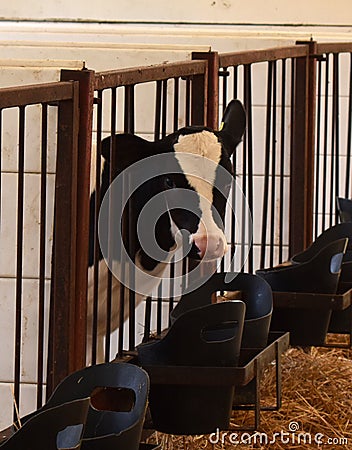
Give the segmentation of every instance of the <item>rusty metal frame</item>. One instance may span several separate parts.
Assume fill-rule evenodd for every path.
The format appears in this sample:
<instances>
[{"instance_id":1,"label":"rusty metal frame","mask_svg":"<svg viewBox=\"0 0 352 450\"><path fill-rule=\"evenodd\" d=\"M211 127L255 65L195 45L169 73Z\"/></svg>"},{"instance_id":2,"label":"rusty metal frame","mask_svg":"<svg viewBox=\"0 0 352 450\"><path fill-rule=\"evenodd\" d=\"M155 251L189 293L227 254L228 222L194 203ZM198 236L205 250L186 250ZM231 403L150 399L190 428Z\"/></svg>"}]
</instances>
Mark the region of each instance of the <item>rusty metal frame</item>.
<instances>
[{"instance_id":1,"label":"rusty metal frame","mask_svg":"<svg viewBox=\"0 0 352 450\"><path fill-rule=\"evenodd\" d=\"M171 79L175 81L174 93L175 97L173 109L177 111L178 79L186 79L186 125L189 121L193 125L207 125L208 67L207 61L195 60L135 68L129 68L90 74L89 108L85 110L92 118L93 110L93 100L98 106L98 121L101 114L102 102L102 94L104 90L112 90L111 111L113 115L111 119L111 133L115 134L116 108L116 93L118 88L125 88L124 132L134 132L134 87L138 84L156 82L156 111L154 135L156 139L166 134L166 107L167 81ZM84 180L79 183L82 187L80 202L89 205L88 183L87 178L89 171L86 165L83 174L77 175ZM79 147L85 147L80 144L82 136L85 143L92 139L91 117L89 127L85 126L86 120L80 122L84 125L80 129ZM70 71L64 73L64 79L71 79L80 80L81 72ZM130 330L129 349L134 348L134 324ZM111 278L107 286L107 304L111 305ZM119 355L122 355L123 350L122 346L123 338L121 325L119 335ZM97 158L101 150L101 133L98 129L97 142ZM98 281L98 265L95 261L94 268L95 285ZM85 212L81 217L84 222L84 229L88 228L88 217ZM106 358L110 350L110 341L106 338ZM95 339L93 336L93 343L92 360L95 361ZM125 291L121 290L122 297L121 302L121 312L123 309ZM130 308L134 308L133 294L129 296ZM78 326L83 331L86 324L83 320ZM97 289L95 289L94 305L97 306ZM107 318L107 336L109 329L109 312ZM82 285L81 293L86 292L86 285ZM177 121L174 116L174 128L177 128ZM87 243L87 234L81 240ZM97 94L97 98L93 98L94 90ZM133 320L133 311L130 311L130 315ZM96 323L93 318L93 330ZM87 262L84 271L87 272ZM86 149L90 156L90 149ZM113 169L114 162L110 165ZM82 258L82 270L84 263ZM80 310L84 311L83 305ZM83 283L87 282L85 277ZM81 349L83 354L83 343Z\"/></svg>"},{"instance_id":2,"label":"rusty metal frame","mask_svg":"<svg viewBox=\"0 0 352 450\"><path fill-rule=\"evenodd\" d=\"M184 77L206 73L206 63L201 61L189 61L187 60L174 63L163 64L134 68L122 69L111 71L104 71L95 74L95 90L101 90L114 87L132 85L143 83L168 79L176 77Z\"/></svg>"},{"instance_id":3,"label":"rusty metal frame","mask_svg":"<svg viewBox=\"0 0 352 450\"><path fill-rule=\"evenodd\" d=\"M217 127L219 98L218 74L221 67L245 65L249 67L255 62L276 61L290 58L295 61L293 127L293 144L294 150L291 156L292 165L291 186L290 237L291 254L306 247L312 240L314 164L315 97L316 57L328 51L351 51L351 44L317 44L313 42L305 42L295 46L260 50L256 51L219 54L215 52L195 53L191 56L194 60L136 68L122 69L97 73L90 71L64 71L62 79L78 79L82 85L80 97L82 116L79 137L79 143L84 169L80 175L83 181L77 181L82 189L81 193L88 202L87 179L89 171L91 128L91 120L94 90L100 92L105 89L113 89L123 86L127 89L126 100L133 104L133 85L154 81L162 83L167 79L179 77L197 77L197 81L192 88L192 123ZM77 256L82 255L81 264L77 265L78 271L85 269L84 256L84 246L87 241L87 211L77 212L80 217L82 229L78 235L83 235ZM81 321L81 331L77 331L75 337L80 350L76 349L76 354L83 354L84 344L79 344L84 333L85 322ZM83 314L85 310L83 299L86 289L86 280L83 276L78 310ZM127 131L133 131L133 120L127 119Z\"/></svg>"},{"instance_id":4,"label":"rusty metal frame","mask_svg":"<svg viewBox=\"0 0 352 450\"><path fill-rule=\"evenodd\" d=\"M0 89L0 110L11 108L19 108L19 156L17 245L16 294L16 320L15 365L14 369L15 399L19 405L21 374L21 345L22 333L21 329L22 313L22 279L23 211L24 167L25 145L25 112L27 105L42 105L41 157L41 190L40 211L41 217L40 240L39 281L39 296L38 311L39 321L43 322L44 316L45 239L46 183L47 121L48 106L58 106L60 119L58 126L58 167L62 166L57 175L56 184L56 192L58 200L55 211L61 211L61 215L56 214L57 220L55 226L57 240L60 235L66 234L66 248L65 241L61 240L62 247L53 256L55 268L52 274L55 281L52 291L54 295L52 301L53 318L56 322L57 330L53 335L56 339L49 350L48 383L50 391L50 379L70 353L70 347L72 343L71 336L66 326L74 323L74 295L72 295L72 277L76 269L74 256L70 257L71 244L76 235L75 222L75 211L76 201L70 203L75 192L75 175L77 167L75 157L77 148L76 141L78 134L78 83L62 82L33 85L19 86ZM38 332L38 363L37 370L38 380L37 401L38 407L42 405L44 332L42 322Z\"/></svg>"},{"instance_id":5,"label":"rusty metal frame","mask_svg":"<svg viewBox=\"0 0 352 450\"><path fill-rule=\"evenodd\" d=\"M349 51L352 44L317 44L313 42L304 42L294 46L220 54L216 52L192 53L192 61L186 61L142 67L113 70L89 74L89 89L85 93L89 98L86 119L92 112L92 91L98 92L98 96L106 89L125 87L125 101L134 109L134 86L142 83L157 82L157 94L160 98L160 104L165 110L165 83L168 79L185 78L190 77L197 81L192 88L191 102L192 108L192 118L186 119L194 124L204 124L217 129L219 102L219 69L244 65L248 69L253 63L268 62L273 64L277 61L291 59L293 63L293 89L291 161L290 193L290 253L292 254L307 247L312 240L313 228L314 181L315 117L315 97L316 57L328 51ZM91 129L91 122L87 127L83 119L80 131L80 140L89 143ZM82 83L81 76L88 76L84 71L70 71L65 74L63 79L78 79ZM134 120L125 112L125 131L134 132ZM154 135L165 134L165 120L160 118ZM84 173L82 187L86 183L88 171L85 165ZM88 193L82 191L82 195L88 200ZM83 222L83 228L87 230L87 223ZM84 329L82 321L81 337ZM79 307L84 311L84 304ZM96 102L102 101L100 96ZM87 242L84 236L82 242ZM87 217L84 212L82 218ZM82 268L84 263L82 258Z\"/></svg>"},{"instance_id":6,"label":"rusty metal frame","mask_svg":"<svg viewBox=\"0 0 352 450\"><path fill-rule=\"evenodd\" d=\"M91 154L91 139L93 112L94 90L94 72L89 70L76 71L66 70L61 71L61 81L69 81L74 80L79 82L79 124L77 165L79 169L76 174L77 180L77 222L79 225L79 231L76 238L76 276L75 293L76 323L74 329L75 336L74 341L75 342L74 353L75 369L77 370L85 366L86 362L85 354L86 356L87 296L87 280L89 237L89 196L90 176Z\"/></svg>"},{"instance_id":7,"label":"rusty metal frame","mask_svg":"<svg viewBox=\"0 0 352 450\"><path fill-rule=\"evenodd\" d=\"M316 60L314 56L316 52L316 42L300 42L296 44L305 48L307 52L306 57L295 58L294 71L294 89L292 135L291 156L290 201L290 252L291 256L305 249L311 244L313 237L313 214L314 192L314 170L315 148L315 121L316 99Z\"/></svg>"},{"instance_id":8,"label":"rusty metal frame","mask_svg":"<svg viewBox=\"0 0 352 450\"><path fill-rule=\"evenodd\" d=\"M290 254L294 254L308 246L312 242L313 219L313 198L314 176L313 168L314 164L315 99L315 71L316 64L315 55L317 51L316 42L305 42L295 46L259 50L251 52L246 51L242 52L219 54L220 67L237 67L241 65L247 67L256 63L267 62L272 65L277 61L291 59L294 66L293 90L294 94L292 109L293 127L291 137L291 147L290 208L290 236L289 240ZM263 265L263 252L261 259Z\"/></svg>"},{"instance_id":9,"label":"rusty metal frame","mask_svg":"<svg viewBox=\"0 0 352 450\"><path fill-rule=\"evenodd\" d=\"M69 373L82 367L85 362L86 309L89 214L89 183L94 92L125 87L126 103L132 107L134 103L134 85L142 83L159 82L161 98L165 93L165 84L168 79L185 78L193 80L188 85L191 109L187 122L197 125L206 125L216 129L218 125L219 97L219 70L223 68L245 66L248 74L252 64L290 59L294 61L291 158L290 253L293 254L309 246L313 236L314 174L316 87L316 60L330 54L352 53L352 43L318 43L310 41L287 47L219 54L215 52L194 53L191 60L159 65L100 72L88 71L62 71L61 82L0 89L0 110L17 106L23 114L26 105L38 104L59 106L58 141L54 243L52 266L52 281L50 341L48 364L47 395ZM21 301L21 260L19 260L17 276L17 325L19 330ZM134 132L133 116L125 116L125 127L127 132ZM20 380L18 360L15 365L16 381ZM159 127L164 134L165 122L161 121ZM246 100L250 105L249 94L246 90ZM21 244L22 237L19 233L17 242ZM20 113L20 120L24 121L24 115ZM176 84L174 92L179 92ZM24 182L19 175L19 183ZM247 75L247 88L250 79ZM23 168L23 159L19 161ZM14 395L19 396L19 390Z\"/></svg>"},{"instance_id":10,"label":"rusty metal frame","mask_svg":"<svg viewBox=\"0 0 352 450\"><path fill-rule=\"evenodd\" d=\"M55 189L55 205L51 293L48 370L47 377L47 397L65 376L78 368L76 358L75 325L80 322L77 316L76 297L77 258L76 250L78 230L80 225L77 221L77 193L79 111L79 82L67 82L71 87L71 98L65 101L58 101L58 134Z\"/></svg>"}]
</instances>

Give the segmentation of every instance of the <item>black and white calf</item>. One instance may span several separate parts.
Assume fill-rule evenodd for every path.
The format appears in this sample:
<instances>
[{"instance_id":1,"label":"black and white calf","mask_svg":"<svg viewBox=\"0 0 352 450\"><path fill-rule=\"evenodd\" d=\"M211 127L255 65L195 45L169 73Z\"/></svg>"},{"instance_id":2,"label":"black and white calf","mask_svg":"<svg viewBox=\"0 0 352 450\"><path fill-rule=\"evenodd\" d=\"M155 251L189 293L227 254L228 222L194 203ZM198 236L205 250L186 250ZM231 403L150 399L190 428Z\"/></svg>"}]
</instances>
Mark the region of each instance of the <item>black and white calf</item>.
<instances>
[{"instance_id":1,"label":"black and white calf","mask_svg":"<svg viewBox=\"0 0 352 450\"><path fill-rule=\"evenodd\" d=\"M220 132L204 127L185 127L159 141L150 142L134 135L118 134L114 137L116 141L116 173L121 173L138 162L157 155L168 155L167 168L162 167L164 159L160 158L160 174L143 182L141 186L133 192L130 198L130 207L133 212L130 216L129 230L133 237L129 239L129 256L141 273L151 275L154 286L136 286L136 292L148 294L150 289L159 283L168 262L176 250L180 230L187 235L189 257L200 260L220 258L226 253L227 247L223 224L227 198L230 186L229 180L219 176L222 168L231 174L233 170L230 159L244 132L246 119L244 110L240 101L232 100L226 109ZM105 331L107 274L108 270L106 261L101 254L99 266L97 360L103 361L103 342ZM94 213L95 191L91 196L91 221L90 252L88 290L88 347L92 337L93 297L94 288L93 283ZM102 141L102 155L104 159L101 186L101 199L109 189L109 173L111 137ZM118 328L119 320L119 301L115 301L120 291L120 281L113 277L113 296L111 320L111 332ZM162 213L156 218L151 214L143 214L143 208L154 198L164 204L160 206ZM154 242L161 253L145 251L149 241ZM142 299L143 295L136 295L136 304ZM143 216L142 228L138 220L140 216ZM128 314L127 306L124 311Z\"/></svg>"}]
</instances>

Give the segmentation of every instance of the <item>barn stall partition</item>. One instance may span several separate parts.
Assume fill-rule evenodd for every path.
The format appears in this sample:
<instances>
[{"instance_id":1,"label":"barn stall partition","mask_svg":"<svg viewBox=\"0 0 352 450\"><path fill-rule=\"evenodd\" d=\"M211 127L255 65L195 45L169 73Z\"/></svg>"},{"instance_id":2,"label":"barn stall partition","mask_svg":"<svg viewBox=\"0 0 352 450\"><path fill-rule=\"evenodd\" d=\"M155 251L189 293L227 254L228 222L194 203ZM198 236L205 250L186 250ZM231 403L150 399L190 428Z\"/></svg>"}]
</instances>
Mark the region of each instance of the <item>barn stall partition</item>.
<instances>
[{"instance_id":1,"label":"barn stall partition","mask_svg":"<svg viewBox=\"0 0 352 450\"><path fill-rule=\"evenodd\" d=\"M79 109L78 82L65 82L1 89L0 99L1 115L1 154L2 158L1 177L1 244L3 320L2 329L4 333L2 340L7 355L6 364L2 366L2 383L11 381L14 385L12 407L6 410L7 420L12 423L11 408L16 417L17 408L31 400L39 408L45 397L45 386L52 373L51 368L47 371L47 358L51 353L48 342L49 319L55 322L60 336L56 341L62 349L73 340L66 330L60 330L62 325L73 320L74 302L66 316L59 304L57 311L53 306L49 317L50 288L53 298L74 300L75 253L71 250L75 247L76 225L76 194L77 149ZM59 209L62 202L66 211L65 216L54 215L54 196ZM53 254L51 268L52 240L60 239L60 246L57 255ZM4 397L9 398L10 386L4 383ZM64 350L65 358L71 353L68 348ZM50 285L51 276L56 280ZM57 234L53 238L54 227ZM60 250L66 254L60 256ZM67 236L62 239L62 232ZM54 333L51 342L55 341Z\"/></svg>"},{"instance_id":2,"label":"barn stall partition","mask_svg":"<svg viewBox=\"0 0 352 450\"><path fill-rule=\"evenodd\" d=\"M311 42L292 47L226 54L208 53L194 53L194 61L97 73L90 70L62 72L62 82L54 85L75 91L70 98L36 97L34 103L27 95L19 102L6 103L6 89L1 97L3 154L5 136L17 133L6 129L6 110L16 106L18 110L18 200L17 219L12 211L13 223L17 223L17 252L15 273L6 276L16 281L17 320L13 336L17 346L10 353L14 360L15 399L18 404L21 381L21 345L22 267L25 263L21 251L23 239L23 184L27 174L24 168L24 132L26 104L40 103L44 112L53 110L55 127L53 138L57 156L56 168L51 169L50 175L56 173L55 237L53 249L49 340L43 334L48 328L49 316L43 319L43 284L49 289L49 283L44 281L51 271L40 263L38 317L38 340L40 348L48 346L48 372L45 380L45 357L40 349L38 353L38 376L33 382L38 385L37 407L43 402L43 386L47 381L47 394L68 374L86 364L86 309L89 236L89 179L93 180L91 189L99 190L101 161L101 141L104 136L125 131L156 140L183 125L206 125L216 128L223 109L231 98L240 98L246 106L248 125L242 148L237 151L234 162L237 176L236 181L241 187L253 217L253 246L250 245L249 224L228 215L226 222L231 257L236 254L245 271L252 272L256 269L281 262L306 247L319 232L337 220L334 199L337 194L351 195L349 181L351 146L350 126L351 118L350 57L352 44L318 44ZM119 359L127 360L139 342L149 338L150 331L161 332L168 324L168 314L180 293L172 284L158 288L170 291L170 300L166 302L158 294L143 301L137 314L133 293L123 289L120 293L128 298L129 318L115 333L110 337L111 275L106 286L107 306L105 360L113 359L117 353ZM97 317L95 313L93 323L93 344L88 356L94 364L96 358L96 339ZM96 306L98 286L97 244L95 244L94 287ZM2 221L5 213L4 189L7 170L2 164ZM43 117L42 134L38 139L40 148L46 149L45 122ZM231 200L240 217L244 206L234 194ZM51 246L35 243L32 248L40 248L41 262ZM41 216L41 237L51 227ZM180 269L171 265L170 271L187 270L186 263ZM42 202L50 205L50 199L42 194ZM97 200L94 221L96 225L99 204ZM38 85L35 92L45 92L45 87ZM12 96L23 92L17 87ZM40 193L45 191L45 176ZM342 70L347 67L348 77Z\"/></svg>"}]
</instances>

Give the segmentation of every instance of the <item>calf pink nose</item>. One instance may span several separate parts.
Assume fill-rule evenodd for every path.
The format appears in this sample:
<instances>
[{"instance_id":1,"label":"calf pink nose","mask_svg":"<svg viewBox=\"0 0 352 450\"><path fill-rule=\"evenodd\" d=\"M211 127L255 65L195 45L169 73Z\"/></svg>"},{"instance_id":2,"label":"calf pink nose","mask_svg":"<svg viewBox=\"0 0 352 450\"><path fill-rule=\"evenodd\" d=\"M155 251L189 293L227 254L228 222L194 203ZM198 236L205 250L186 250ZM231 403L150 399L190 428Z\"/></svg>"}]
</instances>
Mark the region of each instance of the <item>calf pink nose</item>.
<instances>
[{"instance_id":1,"label":"calf pink nose","mask_svg":"<svg viewBox=\"0 0 352 450\"><path fill-rule=\"evenodd\" d=\"M200 258L213 259L221 257L225 254L226 250L225 244L222 238L218 235L194 234L193 237L193 241L199 251L198 254Z\"/></svg>"}]
</instances>

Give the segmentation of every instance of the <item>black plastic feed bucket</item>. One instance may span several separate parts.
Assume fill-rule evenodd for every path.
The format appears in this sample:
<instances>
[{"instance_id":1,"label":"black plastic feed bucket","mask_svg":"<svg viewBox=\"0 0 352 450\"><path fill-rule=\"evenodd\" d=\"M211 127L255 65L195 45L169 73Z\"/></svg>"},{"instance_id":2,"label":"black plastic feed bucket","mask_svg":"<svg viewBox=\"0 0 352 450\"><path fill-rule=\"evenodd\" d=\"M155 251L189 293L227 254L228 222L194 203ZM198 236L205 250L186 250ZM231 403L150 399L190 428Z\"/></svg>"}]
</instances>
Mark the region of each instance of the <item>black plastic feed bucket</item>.
<instances>
[{"instance_id":1,"label":"black plastic feed bucket","mask_svg":"<svg viewBox=\"0 0 352 450\"><path fill-rule=\"evenodd\" d=\"M244 302L246 306L246 312L245 316L241 348L264 348L267 344L269 330L272 312L272 291L269 285L266 281L255 275L244 273L216 273L199 288L186 294L182 296L180 300L170 315L172 322L183 313L203 305L212 303L212 295L217 292L226 292L223 296L223 300L228 300L234 297ZM230 293L236 292L234 296Z\"/></svg>"},{"instance_id":2,"label":"black plastic feed bucket","mask_svg":"<svg viewBox=\"0 0 352 450\"><path fill-rule=\"evenodd\" d=\"M91 400L81 448L98 450L103 449L111 449L118 450L123 449L138 450L146 411L149 388L149 377L144 370L132 364L120 363L107 363L85 368L70 375L61 382L52 395L48 402L49 405L58 404L68 399L79 398L83 396L90 396Z\"/></svg>"},{"instance_id":3,"label":"black plastic feed bucket","mask_svg":"<svg viewBox=\"0 0 352 450\"><path fill-rule=\"evenodd\" d=\"M322 305L318 308L311 307L309 303L309 296L315 293L336 294L341 270L342 259L347 245L347 239L341 239L331 243L313 255L310 259L300 263L297 262L287 266L279 266L275 268L260 270L255 273L264 278L271 286L274 292L288 292L305 293L307 300L305 307L293 307L289 305L285 307L276 307L274 298L274 307L271 324L271 331L290 331L290 345L320 345L324 344L332 312L331 308L327 308Z\"/></svg>"},{"instance_id":4,"label":"black plastic feed bucket","mask_svg":"<svg viewBox=\"0 0 352 450\"><path fill-rule=\"evenodd\" d=\"M350 306L344 310L338 311L333 311L331 317L328 332L334 333L345 334L352 334L352 306ZM352 287L352 261L347 261L342 264L341 273L338 288L338 293L342 295L348 292Z\"/></svg>"},{"instance_id":5,"label":"black plastic feed bucket","mask_svg":"<svg viewBox=\"0 0 352 450\"><path fill-rule=\"evenodd\" d=\"M348 222L352 222L352 200L345 198L337 198L337 207L339 214L341 222L345 223Z\"/></svg>"},{"instance_id":6,"label":"black plastic feed bucket","mask_svg":"<svg viewBox=\"0 0 352 450\"><path fill-rule=\"evenodd\" d=\"M151 377L150 408L154 428L165 433L190 435L211 433L217 429L228 429L231 414L234 388L230 386L215 385L211 382L209 386L189 385L181 383L177 384L167 384L167 377L174 366L188 366L191 371L193 367L220 367L237 365L240 351L245 311L245 304L240 301L231 301L222 303L206 305L184 313L177 318L162 339L149 342L137 347L139 363L148 370L148 366L161 366L165 368L165 379L163 384L154 383Z\"/></svg>"},{"instance_id":7,"label":"black plastic feed bucket","mask_svg":"<svg viewBox=\"0 0 352 450\"><path fill-rule=\"evenodd\" d=\"M337 202L340 218L343 223L338 224L322 232L310 247L303 252L294 256L291 260L293 262L302 262L307 260L329 243L342 238L349 238L347 250L344 256L337 291L338 294L343 294L352 288L352 222L352 200L339 198L338 197ZM350 307L341 311L332 311L328 332L337 333L351 333L351 326L352 308Z\"/></svg>"},{"instance_id":8,"label":"black plastic feed bucket","mask_svg":"<svg viewBox=\"0 0 352 450\"><path fill-rule=\"evenodd\" d=\"M308 248L301 252L293 256L290 261L293 263L301 263L306 262L310 260L330 244L341 239L348 239L348 243L344 257L344 260L351 258L350 253L352 250L352 223L341 223L333 226L323 231Z\"/></svg>"},{"instance_id":9,"label":"black plastic feed bucket","mask_svg":"<svg viewBox=\"0 0 352 450\"><path fill-rule=\"evenodd\" d=\"M21 419L21 427L6 441L0 445L1 450L38 450L79 449L81 445L81 441L89 407L89 398L83 398L67 402L51 407L44 407L37 411Z\"/></svg>"},{"instance_id":10,"label":"black plastic feed bucket","mask_svg":"<svg viewBox=\"0 0 352 450\"><path fill-rule=\"evenodd\" d=\"M266 269L257 270L256 274L266 280L270 285L273 291L280 292L298 292L321 293L330 293L335 294L337 290L343 257L346 250L348 239L344 238L333 242L317 252L309 259L302 262L296 262L288 265L284 265Z\"/></svg>"}]
</instances>

